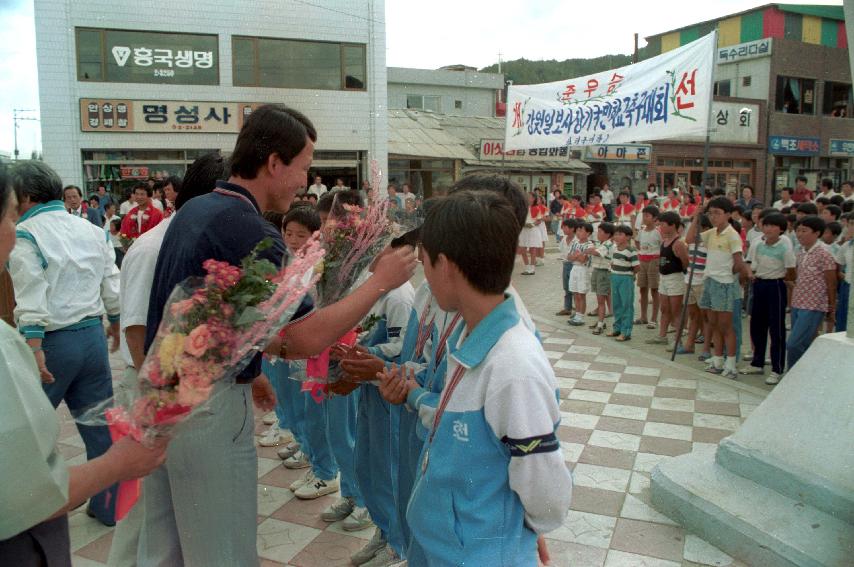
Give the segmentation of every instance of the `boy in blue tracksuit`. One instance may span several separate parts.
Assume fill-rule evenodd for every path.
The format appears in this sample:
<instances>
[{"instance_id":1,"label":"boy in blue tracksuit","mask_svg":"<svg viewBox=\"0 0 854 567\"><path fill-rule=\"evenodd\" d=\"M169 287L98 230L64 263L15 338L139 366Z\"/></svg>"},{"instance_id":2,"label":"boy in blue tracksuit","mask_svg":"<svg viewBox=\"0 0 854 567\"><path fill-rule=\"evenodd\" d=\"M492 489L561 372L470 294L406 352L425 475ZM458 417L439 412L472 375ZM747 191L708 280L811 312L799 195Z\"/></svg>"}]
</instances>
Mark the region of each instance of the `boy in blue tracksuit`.
<instances>
[{"instance_id":1,"label":"boy in blue tracksuit","mask_svg":"<svg viewBox=\"0 0 854 567\"><path fill-rule=\"evenodd\" d=\"M448 312L459 312L465 324L456 326L447 342L447 378L442 395L431 421L407 515L410 528L423 556L409 555L409 565L489 565L524 566L537 564L537 535L560 527L570 504L571 482L555 433L560 414L555 394L556 380L538 339L522 321L514 299L505 293L512 272L517 232L505 230L519 221L506 200L485 192L460 192L438 203L428 214L423 230L424 271L439 307ZM416 392L411 382L395 378L403 388Z\"/></svg>"}]
</instances>

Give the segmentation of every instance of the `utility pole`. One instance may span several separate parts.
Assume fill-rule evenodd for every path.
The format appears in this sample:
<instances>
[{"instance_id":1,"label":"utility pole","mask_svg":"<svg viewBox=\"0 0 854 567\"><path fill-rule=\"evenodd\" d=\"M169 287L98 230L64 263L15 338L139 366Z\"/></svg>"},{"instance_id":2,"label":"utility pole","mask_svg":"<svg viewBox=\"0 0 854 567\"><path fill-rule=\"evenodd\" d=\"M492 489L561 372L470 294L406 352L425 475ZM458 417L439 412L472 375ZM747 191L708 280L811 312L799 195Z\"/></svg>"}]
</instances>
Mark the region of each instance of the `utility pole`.
<instances>
[{"instance_id":1,"label":"utility pole","mask_svg":"<svg viewBox=\"0 0 854 567\"><path fill-rule=\"evenodd\" d=\"M634 46L632 60L632 64L638 63L639 59L638 48L639 33L634 33Z\"/></svg>"},{"instance_id":2,"label":"utility pole","mask_svg":"<svg viewBox=\"0 0 854 567\"><path fill-rule=\"evenodd\" d=\"M500 50L499 49L498 56L498 73L501 74L502 72L502 54Z\"/></svg>"},{"instance_id":3,"label":"utility pole","mask_svg":"<svg viewBox=\"0 0 854 567\"><path fill-rule=\"evenodd\" d=\"M18 116L18 113L36 112L32 109L13 109L13 123L14 145L14 155L13 157L14 161L18 161L19 157L19 152L17 140L18 121L38 121L38 118L26 117Z\"/></svg>"}]
</instances>

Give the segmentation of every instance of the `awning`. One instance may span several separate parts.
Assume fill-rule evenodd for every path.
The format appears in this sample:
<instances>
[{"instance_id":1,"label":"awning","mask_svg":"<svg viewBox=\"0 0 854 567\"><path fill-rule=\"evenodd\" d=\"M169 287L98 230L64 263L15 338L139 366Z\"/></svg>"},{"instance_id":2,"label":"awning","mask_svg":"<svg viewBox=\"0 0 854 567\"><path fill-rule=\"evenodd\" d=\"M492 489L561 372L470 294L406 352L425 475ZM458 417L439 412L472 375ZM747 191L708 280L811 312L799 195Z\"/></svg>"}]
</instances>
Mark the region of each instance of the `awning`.
<instances>
[{"instance_id":1,"label":"awning","mask_svg":"<svg viewBox=\"0 0 854 567\"><path fill-rule=\"evenodd\" d=\"M401 111L391 110L389 116L388 155L407 156L422 158L457 159L476 159L475 155L462 144L460 140L444 131L435 117L428 114L415 111Z\"/></svg>"},{"instance_id":2,"label":"awning","mask_svg":"<svg viewBox=\"0 0 854 567\"><path fill-rule=\"evenodd\" d=\"M503 168L509 171L538 171L561 172L577 174L589 174L592 170L585 162L575 159L570 159L566 161L544 160L546 161L528 161L506 160L502 165L502 161L486 160L475 160L464 160L465 169L469 171L482 169L492 171Z\"/></svg>"}]
</instances>

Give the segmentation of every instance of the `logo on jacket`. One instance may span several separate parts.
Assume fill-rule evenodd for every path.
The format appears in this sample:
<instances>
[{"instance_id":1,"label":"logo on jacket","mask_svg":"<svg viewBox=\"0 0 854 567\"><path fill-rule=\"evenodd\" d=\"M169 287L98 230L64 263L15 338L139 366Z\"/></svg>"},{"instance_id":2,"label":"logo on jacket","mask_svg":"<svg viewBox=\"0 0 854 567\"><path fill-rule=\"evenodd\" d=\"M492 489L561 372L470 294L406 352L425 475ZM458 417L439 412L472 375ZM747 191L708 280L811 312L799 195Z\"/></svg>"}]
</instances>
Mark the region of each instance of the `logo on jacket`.
<instances>
[{"instance_id":1,"label":"logo on jacket","mask_svg":"<svg viewBox=\"0 0 854 567\"><path fill-rule=\"evenodd\" d=\"M453 423L453 435L455 439L461 442L468 442L469 440L468 424L460 420L455 420Z\"/></svg>"}]
</instances>

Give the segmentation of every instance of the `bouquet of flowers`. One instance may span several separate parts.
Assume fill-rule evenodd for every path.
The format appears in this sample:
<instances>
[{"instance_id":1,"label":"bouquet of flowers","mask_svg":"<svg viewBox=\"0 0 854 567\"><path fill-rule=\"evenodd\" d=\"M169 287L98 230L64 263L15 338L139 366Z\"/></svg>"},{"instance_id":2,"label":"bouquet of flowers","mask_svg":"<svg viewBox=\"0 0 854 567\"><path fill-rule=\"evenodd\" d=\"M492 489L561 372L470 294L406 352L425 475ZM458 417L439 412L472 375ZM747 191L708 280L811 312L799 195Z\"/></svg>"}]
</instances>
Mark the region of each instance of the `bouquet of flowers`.
<instances>
[{"instance_id":1,"label":"bouquet of flowers","mask_svg":"<svg viewBox=\"0 0 854 567\"><path fill-rule=\"evenodd\" d=\"M168 299L157 335L140 369L136 386L121 399L110 400L88 411L79 421L86 423L102 423L104 415L114 441L128 434L141 443L151 443L156 436L165 435L209 401L216 384L235 378L290 319L319 276L312 272L324 254L317 239L311 240L289 266L280 270L267 260L258 258L258 253L273 244L268 238L257 245L249 256L243 259L240 267L211 259L204 262L205 278L190 278L177 286ZM138 495L138 482L120 486L117 507L117 518L121 518L132 506Z\"/></svg>"}]
</instances>

